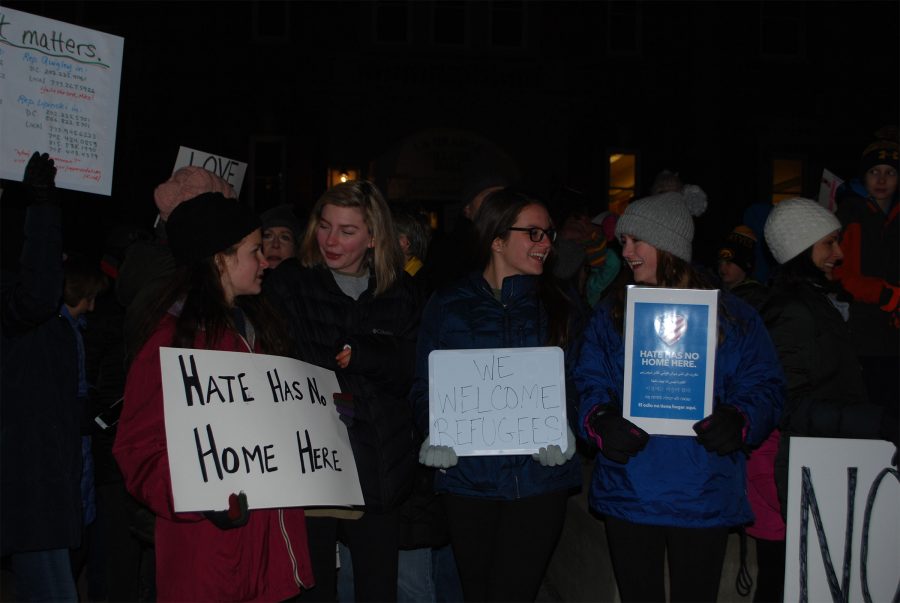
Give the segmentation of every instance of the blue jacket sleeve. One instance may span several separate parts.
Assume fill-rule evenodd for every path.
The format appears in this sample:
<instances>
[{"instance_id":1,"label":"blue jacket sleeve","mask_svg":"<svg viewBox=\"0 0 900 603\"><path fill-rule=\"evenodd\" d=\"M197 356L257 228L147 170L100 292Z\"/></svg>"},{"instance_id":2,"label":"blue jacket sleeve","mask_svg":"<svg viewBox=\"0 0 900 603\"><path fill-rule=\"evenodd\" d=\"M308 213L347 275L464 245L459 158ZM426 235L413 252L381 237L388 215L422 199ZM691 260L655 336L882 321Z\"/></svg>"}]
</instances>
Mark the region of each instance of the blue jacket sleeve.
<instances>
[{"instance_id":1,"label":"blue jacket sleeve","mask_svg":"<svg viewBox=\"0 0 900 603\"><path fill-rule=\"evenodd\" d=\"M753 447L764 441L776 426L781 415L784 400L785 380L776 349L758 313L745 304L730 303L729 308L735 315L726 328L725 341L718 350L717 370L722 372L722 389L715 392L722 402L738 407L748 420L745 442Z\"/></svg>"},{"instance_id":2,"label":"blue jacket sleeve","mask_svg":"<svg viewBox=\"0 0 900 603\"><path fill-rule=\"evenodd\" d=\"M580 355L574 370L574 382L580 398L576 425L578 432L583 439L590 441L585 431L584 423L587 416L595 406L612 402L621 404L623 386L624 364L624 349L622 340L614 328L606 305L599 305L596 310L585 332Z\"/></svg>"}]
</instances>

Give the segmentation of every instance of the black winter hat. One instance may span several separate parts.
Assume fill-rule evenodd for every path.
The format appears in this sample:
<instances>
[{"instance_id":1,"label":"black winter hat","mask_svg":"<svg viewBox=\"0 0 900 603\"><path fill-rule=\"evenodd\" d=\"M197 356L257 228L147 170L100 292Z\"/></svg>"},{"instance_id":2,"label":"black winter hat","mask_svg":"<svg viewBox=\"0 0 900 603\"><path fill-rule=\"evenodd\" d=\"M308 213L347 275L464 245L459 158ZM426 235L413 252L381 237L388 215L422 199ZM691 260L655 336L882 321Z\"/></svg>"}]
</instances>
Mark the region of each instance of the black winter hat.
<instances>
[{"instance_id":1,"label":"black winter hat","mask_svg":"<svg viewBox=\"0 0 900 603\"><path fill-rule=\"evenodd\" d=\"M204 193L178 205L171 213L166 223L166 230L170 248L175 258L181 262L186 263L210 257L236 244L253 231L261 227L260 218L251 210L234 199L230 199L219 193Z\"/></svg>"},{"instance_id":2,"label":"black winter hat","mask_svg":"<svg viewBox=\"0 0 900 603\"><path fill-rule=\"evenodd\" d=\"M754 249L757 242L756 237L752 230L748 227L744 225L740 225L727 235L723 244L718 251L718 261L729 261L737 265L747 274L751 273L754 265Z\"/></svg>"},{"instance_id":3,"label":"black winter hat","mask_svg":"<svg viewBox=\"0 0 900 603\"><path fill-rule=\"evenodd\" d=\"M896 170L900 169L900 151L898 151L898 143L891 140L876 140L865 149L860 160L860 174L864 176L870 169L877 165L888 165L892 167Z\"/></svg>"}]
</instances>

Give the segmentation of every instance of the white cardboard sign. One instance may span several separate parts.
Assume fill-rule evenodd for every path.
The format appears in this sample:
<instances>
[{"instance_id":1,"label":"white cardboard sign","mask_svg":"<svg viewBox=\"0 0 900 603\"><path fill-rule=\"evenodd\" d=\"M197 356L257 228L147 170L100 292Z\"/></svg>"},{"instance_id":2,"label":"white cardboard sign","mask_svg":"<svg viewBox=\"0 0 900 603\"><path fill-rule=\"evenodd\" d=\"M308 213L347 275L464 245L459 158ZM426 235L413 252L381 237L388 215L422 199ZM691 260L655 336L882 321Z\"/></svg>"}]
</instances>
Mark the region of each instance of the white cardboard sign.
<instances>
[{"instance_id":1,"label":"white cardboard sign","mask_svg":"<svg viewBox=\"0 0 900 603\"><path fill-rule=\"evenodd\" d=\"M833 213L837 210L836 198L836 193L838 188L845 182L827 169L823 169L822 177L820 181L820 185L818 197L818 203Z\"/></svg>"},{"instance_id":2,"label":"white cardboard sign","mask_svg":"<svg viewBox=\"0 0 900 603\"><path fill-rule=\"evenodd\" d=\"M784 601L893 601L898 587L900 563L900 479L891 461L896 449L887 441L871 440L793 437L790 443Z\"/></svg>"},{"instance_id":3,"label":"white cardboard sign","mask_svg":"<svg viewBox=\"0 0 900 603\"><path fill-rule=\"evenodd\" d=\"M459 456L531 454L548 445L557 444L565 452L567 448L567 417L563 351L557 347L454 350L434 350L429 356L429 431L431 444L451 446Z\"/></svg>"},{"instance_id":4,"label":"white cardboard sign","mask_svg":"<svg viewBox=\"0 0 900 603\"><path fill-rule=\"evenodd\" d=\"M121 69L123 57L123 38L6 8L0 7L0 146L0 177L17 181L23 180L25 166L34 151L49 153L57 169L55 184L61 188L105 195L111 195Z\"/></svg>"},{"instance_id":5,"label":"white cardboard sign","mask_svg":"<svg viewBox=\"0 0 900 603\"><path fill-rule=\"evenodd\" d=\"M340 391L334 372L293 359L270 355L161 347L160 351L167 441L175 510L181 512L225 509L230 493L246 492L250 508L363 505L363 499L348 434L333 405L333 394Z\"/></svg>"},{"instance_id":6,"label":"white cardboard sign","mask_svg":"<svg viewBox=\"0 0 900 603\"><path fill-rule=\"evenodd\" d=\"M172 173L183 167L190 166L201 167L217 175L230 184L235 189L235 193L239 196L247 168L247 164L236 160L206 152L197 150L182 146L179 150Z\"/></svg>"},{"instance_id":7,"label":"white cardboard sign","mask_svg":"<svg viewBox=\"0 0 900 603\"><path fill-rule=\"evenodd\" d=\"M626 291L625 348L623 416L651 434L695 436L693 424L711 414L716 351L718 290L699 290L650 287L631 287Z\"/></svg>"}]
</instances>

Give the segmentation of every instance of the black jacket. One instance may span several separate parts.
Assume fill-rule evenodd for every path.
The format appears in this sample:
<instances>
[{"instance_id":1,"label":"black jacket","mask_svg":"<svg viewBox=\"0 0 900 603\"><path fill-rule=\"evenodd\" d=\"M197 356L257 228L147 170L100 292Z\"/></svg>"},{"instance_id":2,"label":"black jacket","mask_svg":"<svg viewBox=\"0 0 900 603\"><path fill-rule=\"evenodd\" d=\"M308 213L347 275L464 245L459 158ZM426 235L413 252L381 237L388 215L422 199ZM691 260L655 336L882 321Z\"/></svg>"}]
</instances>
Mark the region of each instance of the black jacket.
<instances>
[{"instance_id":1,"label":"black jacket","mask_svg":"<svg viewBox=\"0 0 900 603\"><path fill-rule=\"evenodd\" d=\"M788 434L818 437L877 437L879 425L873 425L864 409L869 407L860 367L852 345L850 330L839 312L820 289L812 283L804 282L788 287L775 288L761 312L779 355L787 382L787 395L780 428Z\"/></svg>"},{"instance_id":2,"label":"black jacket","mask_svg":"<svg viewBox=\"0 0 900 603\"><path fill-rule=\"evenodd\" d=\"M888 435L890 425L884 418L883 407L868 402L860 368L853 348L850 330L840 313L817 285L808 281L789 286L773 288L772 293L761 312L779 355L787 382L787 392L781 423L781 439L775 461L775 483L783 515L787 507L789 449L791 436L821 437L872 438L888 437L896 442L896 428L893 436Z\"/></svg>"},{"instance_id":3,"label":"black jacket","mask_svg":"<svg viewBox=\"0 0 900 603\"><path fill-rule=\"evenodd\" d=\"M60 208L48 205L33 205L27 210L25 230L26 236L18 275L4 275L2 286L2 395L0 399L0 445L0 532L3 554L18 552L78 547L81 539L81 407L77 395L78 383L77 346L74 333L67 319L59 315L63 285Z\"/></svg>"},{"instance_id":4,"label":"black jacket","mask_svg":"<svg viewBox=\"0 0 900 603\"><path fill-rule=\"evenodd\" d=\"M416 339L421 302L417 289L406 274L389 290L375 297L376 279L370 277L369 288L356 301L343 293L327 267L304 268L295 259L283 262L265 278L264 293L288 324L297 358L336 372L342 391L353 395L356 414L348 427L366 507L373 510L388 510L399 506L411 492L417 457L417 440L414 434L411 406L406 397L413 377ZM351 362L345 370L337 367L335 356L346 343L352 346Z\"/></svg>"}]
</instances>

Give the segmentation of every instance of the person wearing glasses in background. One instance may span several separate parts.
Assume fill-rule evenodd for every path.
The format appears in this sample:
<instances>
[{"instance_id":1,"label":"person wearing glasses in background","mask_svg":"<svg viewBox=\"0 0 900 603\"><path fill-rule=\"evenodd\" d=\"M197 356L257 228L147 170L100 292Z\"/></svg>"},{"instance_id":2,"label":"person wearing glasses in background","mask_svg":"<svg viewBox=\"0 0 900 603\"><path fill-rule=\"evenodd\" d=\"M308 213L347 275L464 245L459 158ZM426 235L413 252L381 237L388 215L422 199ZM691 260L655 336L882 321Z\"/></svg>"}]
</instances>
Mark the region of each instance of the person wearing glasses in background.
<instances>
[{"instance_id":1,"label":"person wearing glasses in background","mask_svg":"<svg viewBox=\"0 0 900 603\"><path fill-rule=\"evenodd\" d=\"M419 334L415 377L411 394L419 427L427 434L429 419L428 355L434 350L560 346L566 353L566 367L574 366L573 344L579 331L574 303L561 291L548 267L556 234L545 206L536 199L507 187L489 194L481 207L475 223L480 269L435 293L425 307ZM443 496L453 548L466 601L533 601L562 530L568 495L581 484L580 462L574 458L575 442L571 429L567 429L567 450L552 444L533 455L459 457L450 446L431 445L427 437L420 450L419 462L437 469L434 489ZM575 401L569 401L570 410L574 413Z\"/></svg>"}]
</instances>

